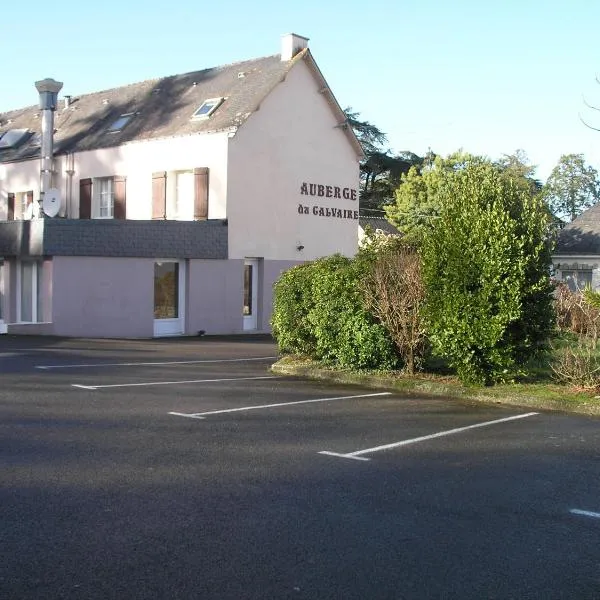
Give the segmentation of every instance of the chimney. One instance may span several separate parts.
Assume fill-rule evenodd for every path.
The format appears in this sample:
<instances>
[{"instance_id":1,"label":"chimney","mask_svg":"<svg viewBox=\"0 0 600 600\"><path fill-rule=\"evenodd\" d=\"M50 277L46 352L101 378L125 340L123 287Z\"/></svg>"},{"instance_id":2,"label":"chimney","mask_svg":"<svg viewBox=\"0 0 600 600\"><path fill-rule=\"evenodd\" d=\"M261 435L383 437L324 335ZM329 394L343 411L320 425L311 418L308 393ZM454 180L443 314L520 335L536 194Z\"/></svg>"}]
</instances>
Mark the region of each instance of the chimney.
<instances>
[{"instance_id":1,"label":"chimney","mask_svg":"<svg viewBox=\"0 0 600 600\"><path fill-rule=\"evenodd\" d=\"M51 186L51 179L53 167L53 145L54 123L54 114L57 104L58 92L62 89L63 83L48 78L35 83L36 88L39 93L40 107L42 114L41 153L40 194L39 207L39 216L43 216L42 205L45 193Z\"/></svg>"},{"instance_id":2,"label":"chimney","mask_svg":"<svg viewBox=\"0 0 600 600\"><path fill-rule=\"evenodd\" d=\"M293 33L282 35L281 48L281 61L289 61L302 50L308 47L309 38L304 37Z\"/></svg>"}]
</instances>

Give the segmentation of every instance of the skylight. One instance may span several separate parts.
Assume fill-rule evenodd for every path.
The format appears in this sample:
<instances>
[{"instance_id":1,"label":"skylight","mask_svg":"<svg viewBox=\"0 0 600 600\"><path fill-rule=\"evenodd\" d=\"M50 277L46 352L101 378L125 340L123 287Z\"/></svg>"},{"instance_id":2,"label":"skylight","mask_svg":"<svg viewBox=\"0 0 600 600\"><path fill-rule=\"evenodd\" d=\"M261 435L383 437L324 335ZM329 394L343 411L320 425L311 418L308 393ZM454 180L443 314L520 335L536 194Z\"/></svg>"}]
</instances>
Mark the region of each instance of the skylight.
<instances>
[{"instance_id":1,"label":"skylight","mask_svg":"<svg viewBox=\"0 0 600 600\"><path fill-rule=\"evenodd\" d=\"M122 115L117 119L116 119L108 129L108 132L118 132L122 130L128 123L134 114L135 113L127 113Z\"/></svg>"},{"instance_id":2,"label":"skylight","mask_svg":"<svg viewBox=\"0 0 600 600\"><path fill-rule=\"evenodd\" d=\"M199 120L209 118L211 115L218 107L223 101L222 97L217 98L209 99L204 101L198 109L194 113L192 118L195 120Z\"/></svg>"},{"instance_id":3,"label":"skylight","mask_svg":"<svg viewBox=\"0 0 600 600\"><path fill-rule=\"evenodd\" d=\"M0 134L0 149L15 148L23 141L25 137L28 133L28 129L10 129L3 133L5 134Z\"/></svg>"}]
</instances>

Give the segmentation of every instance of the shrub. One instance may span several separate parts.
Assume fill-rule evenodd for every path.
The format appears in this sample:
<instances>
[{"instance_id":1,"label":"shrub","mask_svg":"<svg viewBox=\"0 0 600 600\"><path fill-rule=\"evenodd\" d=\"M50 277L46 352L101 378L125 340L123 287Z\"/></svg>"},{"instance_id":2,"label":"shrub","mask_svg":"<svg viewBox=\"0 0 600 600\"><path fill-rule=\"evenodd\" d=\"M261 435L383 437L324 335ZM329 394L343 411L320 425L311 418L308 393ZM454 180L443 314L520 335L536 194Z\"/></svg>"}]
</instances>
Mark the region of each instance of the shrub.
<instances>
[{"instance_id":1,"label":"shrub","mask_svg":"<svg viewBox=\"0 0 600 600\"><path fill-rule=\"evenodd\" d=\"M596 342L584 336L580 336L577 345L568 345L554 350L554 357L551 366L555 378L558 382L586 389L600 389L600 358L598 354Z\"/></svg>"},{"instance_id":2,"label":"shrub","mask_svg":"<svg viewBox=\"0 0 600 600\"><path fill-rule=\"evenodd\" d=\"M396 366L397 360L393 344L385 329L365 308L359 287L360 279L365 276L366 261L348 259L339 254L299 267L295 267L283 274L275 285L274 308L272 323L274 335L282 351L303 353L316 359L348 368L363 369L390 369Z\"/></svg>"},{"instance_id":3,"label":"shrub","mask_svg":"<svg viewBox=\"0 0 600 600\"><path fill-rule=\"evenodd\" d=\"M426 339L424 325L421 315L421 311L424 301L424 287L421 271L421 259L415 248L401 242L391 241L384 245L380 246L372 260L366 276L361 285L366 304L371 313L385 326L408 373L412 374L421 366L426 348Z\"/></svg>"},{"instance_id":4,"label":"shrub","mask_svg":"<svg viewBox=\"0 0 600 600\"><path fill-rule=\"evenodd\" d=\"M530 196L513 185L489 162L475 161L464 165L461 169L446 172L438 190L439 216L424 233L422 251L426 299L424 311L428 333L435 350L449 361L463 382L469 384L490 384L511 379L519 372L522 365L541 348L552 330L553 318L549 273L550 257L547 212L541 200Z\"/></svg>"},{"instance_id":5,"label":"shrub","mask_svg":"<svg viewBox=\"0 0 600 600\"><path fill-rule=\"evenodd\" d=\"M556 286L554 297L557 327L563 331L570 331L576 334L588 337L595 341L600 337L600 304L598 298L599 294L587 288L582 292L572 292L565 283L559 282Z\"/></svg>"},{"instance_id":6,"label":"shrub","mask_svg":"<svg viewBox=\"0 0 600 600\"><path fill-rule=\"evenodd\" d=\"M304 354L311 356L315 354L316 348L316 340L312 332L308 316L314 304L311 291L313 267L309 264L295 266L284 273L275 284L274 291L274 306L271 323L274 336L278 343L279 349L283 352Z\"/></svg>"}]
</instances>

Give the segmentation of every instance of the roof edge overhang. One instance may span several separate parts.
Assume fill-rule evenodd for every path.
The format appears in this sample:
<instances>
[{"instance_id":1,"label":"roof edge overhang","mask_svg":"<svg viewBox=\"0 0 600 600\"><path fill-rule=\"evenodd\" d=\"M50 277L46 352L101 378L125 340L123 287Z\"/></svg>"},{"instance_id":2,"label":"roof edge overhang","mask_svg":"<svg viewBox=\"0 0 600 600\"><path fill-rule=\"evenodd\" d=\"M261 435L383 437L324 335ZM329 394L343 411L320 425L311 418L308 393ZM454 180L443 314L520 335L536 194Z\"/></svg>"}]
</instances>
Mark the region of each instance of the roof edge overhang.
<instances>
[{"instance_id":1,"label":"roof edge overhang","mask_svg":"<svg viewBox=\"0 0 600 600\"><path fill-rule=\"evenodd\" d=\"M354 132L347 122L347 117L328 84L323 74L317 64L310 50L307 48L296 56L305 61L313 74L321 86L321 90L339 121L338 126L342 128L357 154L359 160L365 160L365 154L361 144Z\"/></svg>"}]
</instances>

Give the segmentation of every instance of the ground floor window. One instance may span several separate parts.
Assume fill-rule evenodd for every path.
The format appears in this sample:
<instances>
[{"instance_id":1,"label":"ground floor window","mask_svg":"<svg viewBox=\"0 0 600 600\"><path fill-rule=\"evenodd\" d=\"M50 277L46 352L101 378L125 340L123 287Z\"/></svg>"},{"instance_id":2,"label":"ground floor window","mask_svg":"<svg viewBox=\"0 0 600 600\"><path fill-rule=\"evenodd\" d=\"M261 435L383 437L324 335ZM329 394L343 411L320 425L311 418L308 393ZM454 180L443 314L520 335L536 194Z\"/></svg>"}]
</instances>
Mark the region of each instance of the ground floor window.
<instances>
[{"instance_id":1,"label":"ground floor window","mask_svg":"<svg viewBox=\"0 0 600 600\"><path fill-rule=\"evenodd\" d=\"M25 323L32 322L41 322L43 313L42 272L42 263L34 261L18 261L17 280L17 321Z\"/></svg>"},{"instance_id":2,"label":"ground floor window","mask_svg":"<svg viewBox=\"0 0 600 600\"><path fill-rule=\"evenodd\" d=\"M570 290L574 292L579 290L583 290L587 286L591 287L592 281L592 270L562 270L562 279L568 286Z\"/></svg>"},{"instance_id":3,"label":"ground floor window","mask_svg":"<svg viewBox=\"0 0 600 600\"><path fill-rule=\"evenodd\" d=\"M4 321L4 303L5 299L4 280L4 264L0 259L0 333L5 333L6 329Z\"/></svg>"},{"instance_id":4,"label":"ground floor window","mask_svg":"<svg viewBox=\"0 0 600 600\"><path fill-rule=\"evenodd\" d=\"M154 265L154 319L178 318L179 314L179 264L176 262L156 262Z\"/></svg>"},{"instance_id":5,"label":"ground floor window","mask_svg":"<svg viewBox=\"0 0 600 600\"><path fill-rule=\"evenodd\" d=\"M245 259L244 266L243 297L243 325L245 330L250 330L257 329L258 323L257 313L258 303L258 267L259 261L256 259Z\"/></svg>"},{"instance_id":6,"label":"ground floor window","mask_svg":"<svg viewBox=\"0 0 600 600\"><path fill-rule=\"evenodd\" d=\"M184 309L185 287L185 261L163 260L154 261L154 335L158 336L167 335L181 335L184 331Z\"/></svg>"}]
</instances>

